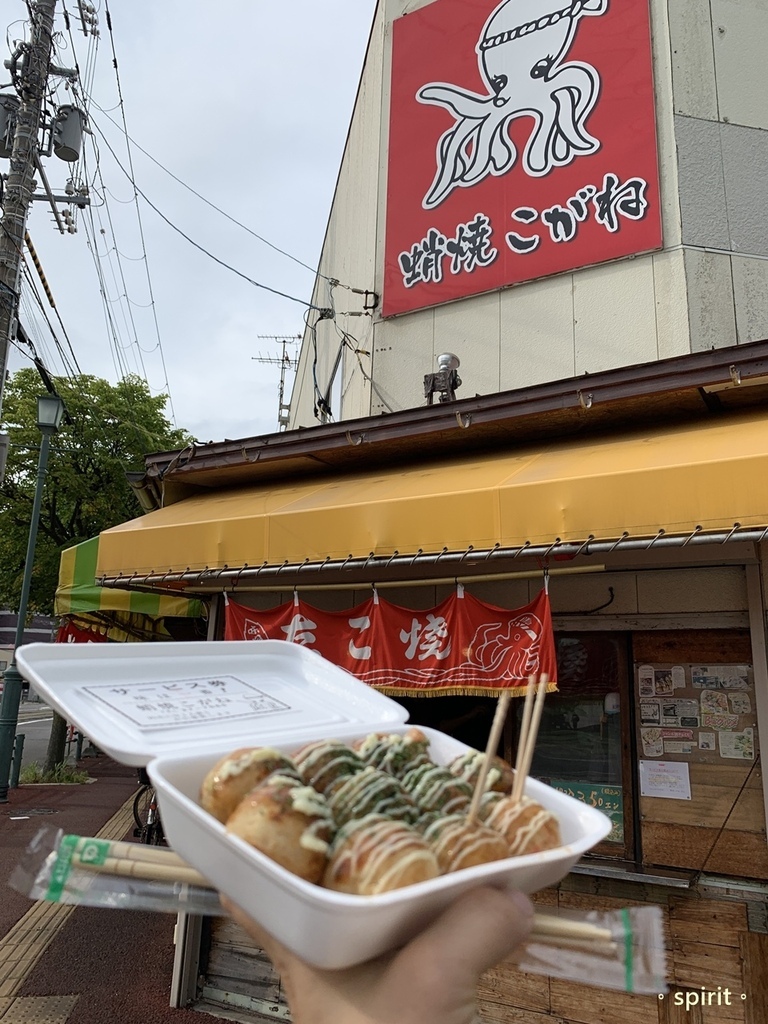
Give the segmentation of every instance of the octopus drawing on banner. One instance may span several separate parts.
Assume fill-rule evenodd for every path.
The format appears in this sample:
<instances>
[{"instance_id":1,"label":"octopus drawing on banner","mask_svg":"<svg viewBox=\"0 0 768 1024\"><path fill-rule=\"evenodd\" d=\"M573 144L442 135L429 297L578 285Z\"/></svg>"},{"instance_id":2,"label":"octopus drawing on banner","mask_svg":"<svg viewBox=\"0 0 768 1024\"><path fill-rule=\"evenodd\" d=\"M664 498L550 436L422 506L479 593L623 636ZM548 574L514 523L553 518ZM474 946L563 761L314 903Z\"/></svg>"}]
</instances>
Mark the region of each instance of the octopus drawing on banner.
<instances>
[{"instance_id":1,"label":"octopus drawing on banner","mask_svg":"<svg viewBox=\"0 0 768 1024\"><path fill-rule=\"evenodd\" d=\"M251 619L246 619L243 628L243 639L248 640L264 640L269 639L269 634L261 624Z\"/></svg>"},{"instance_id":2,"label":"octopus drawing on banner","mask_svg":"<svg viewBox=\"0 0 768 1024\"><path fill-rule=\"evenodd\" d=\"M517 161L517 151L507 132L512 120L526 116L535 120L521 160L526 174L541 178L557 167L569 164L576 156L592 154L600 148L600 142L589 134L585 125L600 96L600 76L592 65L579 61L565 62L582 17L603 15L610 0L504 0L490 14L476 47L480 72L489 92L483 96L454 85L438 82L426 84L417 91L418 102L445 107L457 122L440 137L437 147L437 174L421 205L426 209L436 208L457 188L473 186L491 174L499 177L511 169Z\"/></svg>"},{"instance_id":3,"label":"octopus drawing on banner","mask_svg":"<svg viewBox=\"0 0 768 1024\"><path fill-rule=\"evenodd\" d=\"M542 637L545 631L544 623L537 615L527 612L505 622L486 623L478 628L465 651L465 660L452 667L445 667L441 664L421 668L417 667L356 670L355 676L370 685L409 686L428 688L435 683L443 690L465 686L486 686L490 688L509 682L525 684L530 674L539 671Z\"/></svg>"},{"instance_id":4,"label":"octopus drawing on banner","mask_svg":"<svg viewBox=\"0 0 768 1024\"><path fill-rule=\"evenodd\" d=\"M542 628L540 620L533 615L527 614L508 622L506 630L501 623L486 624L477 630L468 650L468 662L499 679L512 680L525 680L531 672L538 671Z\"/></svg>"}]
</instances>

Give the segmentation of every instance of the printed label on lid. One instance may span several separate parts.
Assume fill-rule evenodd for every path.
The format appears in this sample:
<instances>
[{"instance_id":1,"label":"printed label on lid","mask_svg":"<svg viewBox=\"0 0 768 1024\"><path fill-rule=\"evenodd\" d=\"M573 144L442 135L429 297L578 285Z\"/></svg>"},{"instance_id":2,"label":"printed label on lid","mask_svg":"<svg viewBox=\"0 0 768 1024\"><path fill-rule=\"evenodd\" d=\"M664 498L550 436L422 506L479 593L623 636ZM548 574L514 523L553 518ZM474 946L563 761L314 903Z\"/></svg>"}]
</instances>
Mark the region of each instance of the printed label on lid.
<instances>
[{"instance_id":1,"label":"printed label on lid","mask_svg":"<svg viewBox=\"0 0 768 1024\"><path fill-rule=\"evenodd\" d=\"M290 706L233 675L222 675L178 680L151 682L127 686L115 685L84 686L83 691L128 719L144 731L171 726L277 714L291 710Z\"/></svg>"}]
</instances>

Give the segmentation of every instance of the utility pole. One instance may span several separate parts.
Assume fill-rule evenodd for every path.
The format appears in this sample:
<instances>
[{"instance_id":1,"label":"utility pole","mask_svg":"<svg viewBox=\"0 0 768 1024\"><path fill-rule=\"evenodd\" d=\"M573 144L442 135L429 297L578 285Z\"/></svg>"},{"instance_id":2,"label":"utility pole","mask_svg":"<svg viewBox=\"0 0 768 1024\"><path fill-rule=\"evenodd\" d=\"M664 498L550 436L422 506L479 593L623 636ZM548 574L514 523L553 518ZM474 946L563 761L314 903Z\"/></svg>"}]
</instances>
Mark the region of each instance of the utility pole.
<instances>
[{"instance_id":1,"label":"utility pole","mask_svg":"<svg viewBox=\"0 0 768 1024\"><path fill-rule=\"evenodd\" d=\"M45 89L50 67L54 16L56 0L37 0L29 5L33 13L30 43L19 46L9 64L20 100L9 170L3 197L3 216L0 222L0 411L1 415L10 345L15 333L19 302L21 266L27 215L33 192L33 175L38 163L38 140Z\"/></svg>"},{"instance_id":2,"label":"utility pole","mask_svg":"<svg viewBox=\"0 0 768 1024\"><path fill-rule=\"evenodd\" d=\"M286 373L288 369L295 371L298 365L297 357L288 355L287 344L295 344L301 340L301 335L287 337L283 336L265 336L259 335L260 339L281 341L282 353L281 357L271 356L264 356L252 357L255 361L277 365L281 366L279 389L278 426L280 430L284 430L288 425L289 407L284 403L285 381Z\"/></svg>"}]
</instances>

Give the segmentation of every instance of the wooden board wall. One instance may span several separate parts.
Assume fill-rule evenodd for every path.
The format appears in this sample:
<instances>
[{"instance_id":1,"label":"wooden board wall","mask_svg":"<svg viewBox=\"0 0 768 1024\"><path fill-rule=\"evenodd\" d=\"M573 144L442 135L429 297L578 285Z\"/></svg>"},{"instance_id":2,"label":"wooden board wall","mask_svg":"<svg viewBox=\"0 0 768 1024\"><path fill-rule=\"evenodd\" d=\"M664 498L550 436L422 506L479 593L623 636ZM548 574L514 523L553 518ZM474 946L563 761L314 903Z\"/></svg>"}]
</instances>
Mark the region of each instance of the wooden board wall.
<instances>
[{"instance_id":1,"label":"wooden board wall","mask_svg":"<svg viewBox=\"0 0 768 1024\"><path fill-rule=\"evenodd\" d=\"M507 962L484 974L478 988L478 1019L486 1024L764 1024L768 1017L768 934L749 932L749 899L705 897L695 891L678 893L656 886L572 874L559 886L534 895L536 905L546 911L615 911L648 903L661 907L665 926L668 992L662 1000L654 995L635 995L521 971ZM257 948L243 931L226 918L213 920L209 963L203 966L205 989L230 992L250 1003L250 1008L229 1006L228 1011L239 1021L291 1020L278 977L263 951Z\"/></svg>"},{"instance_id":2,"label":"wooden board wall","mask_svg":"<svg viewBox=\"0 0 768 1024\"><path fill-rule=\"evenodd\" d=\"M745 763L709 759L705 764L694 757L689 759L691 801L640 796L642 861L648 865L673 867L746 878L768 879L768 857L762 775L759 758ZM642 664L751 664L752 659L749 632L744 629L633 633L633 655L636 667Z\"/></svg>"},{"instance_id":3,"label":"wooden board wall","mask_svg":"<svg viewBox=\"0 0 768 1024\"><path fill-rule=\"evenodd\" d=\"M229 918L212 918L208 957L203 973L202 1001L220 1003L223 992L235 997L228 1006L230 1011L241 1011L233 1019L257 1021L291 1020L280 979L265 952L256 946L244 930Z\"/></svg>"},{"instance_id":4,"label":"wooden board wall","mask_svg":"<svg viewBox=\"0 0 768 1024\"><path fill-rule=\"evenodd\" d=\"M706 899L694 892L677 895L656 887L614 883L582 876L571 876L557 889L537 894L533 901L547 909L612 911L649 902L662 907L665 924L669 990L662 999L654 995L637 995L602 989L597 986L522 972L508 962L484 974L478 987L479 1019L494 1024L758 1024L768 1019L768 935L748 932L747 901ZM615 889L621 895L601 895L600 888Z\"/></svg>"}]
</instances>

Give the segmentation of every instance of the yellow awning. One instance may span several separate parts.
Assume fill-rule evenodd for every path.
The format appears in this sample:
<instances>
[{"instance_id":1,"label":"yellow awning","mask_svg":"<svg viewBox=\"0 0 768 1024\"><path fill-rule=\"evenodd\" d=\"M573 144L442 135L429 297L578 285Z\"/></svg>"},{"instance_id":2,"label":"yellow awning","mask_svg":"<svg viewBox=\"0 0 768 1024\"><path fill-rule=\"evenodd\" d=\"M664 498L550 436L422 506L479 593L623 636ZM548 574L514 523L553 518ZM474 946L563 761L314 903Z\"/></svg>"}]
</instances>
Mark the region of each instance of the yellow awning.
<instances>
[{"instance_id":1,"label":"yellow awning","mask_svg":"<svg viewBox=\"0 0 768 1024\"><path fill-rule=\"evenodd\" d=\"M152 639L172 639L164 619L169 618L202 618L206 610L203 602L183 597L96 586L95 577L98 556L99 538L95 537L64 550L61 555L58 586L55 593L54 613L58 618L70 620L84 629L94 630L116 642Z\"/></svg>"},{"instance_id":2,"label":"yellow awning","mask_svg":"<svg viewBox=\"0 0 768 1024\"><path fill-rule=\"evenodd\" d=\"M109 578L243 566L277 565L424 551L463 551L470 545L475 549L583 541L587 538L654 537L660 532L685 535L698 527L706 531L768 525L768 417L753 414L632 434L546 444L502 453L361 473L353 477L320 478L200 494L101 533L96 576Z\"/></svg>"}]
</instances>

